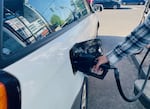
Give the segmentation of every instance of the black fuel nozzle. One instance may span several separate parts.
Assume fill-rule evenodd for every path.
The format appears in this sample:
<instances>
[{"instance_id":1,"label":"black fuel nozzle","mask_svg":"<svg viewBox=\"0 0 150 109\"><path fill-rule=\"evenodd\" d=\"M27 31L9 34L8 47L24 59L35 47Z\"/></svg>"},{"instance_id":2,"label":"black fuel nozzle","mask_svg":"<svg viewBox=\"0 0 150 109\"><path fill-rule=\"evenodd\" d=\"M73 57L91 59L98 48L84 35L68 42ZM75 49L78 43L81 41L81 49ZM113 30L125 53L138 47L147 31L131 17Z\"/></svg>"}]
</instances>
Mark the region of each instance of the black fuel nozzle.
<instances>
[{"instance_id":1,"label":"black fuel nozzle","mask_svg":"<svg viewBox=\"0 0 150 109\"><path fill-rule=\"evenodd\" d=\"M100 67L102 70L106 70L111 69L111 67L109 63L105 63L105 64L100 65Z\"/></svg>"},{"instance_id":2,"label":"black fuel nozzle","mask_svg":"<svg viewBox=\"0 0 150 109\"><path fill-rule=\"evenodd\" d=\"M86 41L80 43L76 43L72 48L70 51L70 58L72 66L73 72L76 73L78 71L82 72L87 75L95 77L100 79L104 79L104 78L106 75L108 71L109 68L110 70L110 66L109 63L107 63L103 65L99 66L103 69L103 72L100 74L96 73L92 71L94 65L98 64L97 63L96 59L100 56L104 55L103 54L103 51L101 47L101 40L99 39L94 39Z\"/></svg>"},{"instance_id":3,"label":"black fuel nozzle","mask_svg":"<svg viewBox=\"0 0 150 109\"><path fill-rule=\"evenodd\" d=\"M107 63L100 65L101 72L100 70L101 73L100 74L96 72L90 72L92 73L88 75L95 77L99 79L104 79L104 78L108 72L109 70L110 68L111 70L111 67L109 63ZM96 64L95 63L95 65L96 65Z\"/></svg>"}]
</instances>

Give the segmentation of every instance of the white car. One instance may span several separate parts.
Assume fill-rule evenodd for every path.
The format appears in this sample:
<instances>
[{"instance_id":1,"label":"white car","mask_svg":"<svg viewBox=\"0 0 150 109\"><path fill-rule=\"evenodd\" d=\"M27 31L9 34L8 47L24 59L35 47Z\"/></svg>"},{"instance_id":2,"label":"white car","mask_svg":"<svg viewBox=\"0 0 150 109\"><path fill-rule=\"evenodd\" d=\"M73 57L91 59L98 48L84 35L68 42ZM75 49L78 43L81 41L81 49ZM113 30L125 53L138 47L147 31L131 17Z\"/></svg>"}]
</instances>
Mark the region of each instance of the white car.
<instances>
[{"instance_id":1,"label":"white car","mask_svg":"<svg viewBox=\"0 0 150 109\"><path fill-rule=\"evenodd\" d=\"M75 43L95 38L97 33L97 26L99 25L95 14L91 13L85 0L19 0L1 0L0 3L0 35L0 91L0 109L81 109L86 109L86 80L83 74L79 72L73 75L73 73L69 56L69 51Z\"/></svg>"}]
</instances>

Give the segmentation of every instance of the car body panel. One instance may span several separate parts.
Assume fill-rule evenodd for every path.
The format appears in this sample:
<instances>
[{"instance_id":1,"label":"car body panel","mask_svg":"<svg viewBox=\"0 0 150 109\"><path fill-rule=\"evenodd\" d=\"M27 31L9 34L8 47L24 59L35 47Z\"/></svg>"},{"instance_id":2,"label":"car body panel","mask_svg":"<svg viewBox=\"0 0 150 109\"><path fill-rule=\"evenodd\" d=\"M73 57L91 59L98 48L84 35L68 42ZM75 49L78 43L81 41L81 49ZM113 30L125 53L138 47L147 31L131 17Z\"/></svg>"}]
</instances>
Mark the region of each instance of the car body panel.
<instances>
[{"instance_id":1,"label":"car body panel","mask_svg":"<svg viewBox=\"0 0 150 109\"><path fill-rule=\"evenodd\" d=\"M22 100L22 108L20 109L42 109L40 108L49 109L70 109L73 104L72 104L74 101L81 88L83 80L84 77L82 73L78 73L75 75L73 74L69 57L69 51L71 48L75 43L94 38L96 36L97 24L97 18L95 14L91 14L86 18L73 27L63 34L48 43L30 54L20 60L5 68L4 70L10 73L16 77L19 81L21 86ZM90 24L89 26L89 22L91 22Z\"/></svg>"}]
</instances>

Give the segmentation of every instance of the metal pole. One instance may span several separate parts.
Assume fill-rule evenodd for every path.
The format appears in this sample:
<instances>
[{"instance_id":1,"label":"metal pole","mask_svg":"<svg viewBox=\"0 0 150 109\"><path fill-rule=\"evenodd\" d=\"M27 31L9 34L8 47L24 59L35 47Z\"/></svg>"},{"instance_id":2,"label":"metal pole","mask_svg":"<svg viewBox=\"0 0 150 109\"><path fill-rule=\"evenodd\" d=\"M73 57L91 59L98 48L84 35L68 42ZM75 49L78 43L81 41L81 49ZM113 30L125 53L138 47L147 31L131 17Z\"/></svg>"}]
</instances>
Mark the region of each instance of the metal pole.
<instances>
[{"instance_id":1,"label":"metal pole","mask_svg":"<svg viewBox=\"0 0 150 109\"><path fill-rule=\"evenodd\" d=\"M2 55L2 42L3 36L2 38L3 35L3 31L2 33L3 29L3 7L4 1L2 0L0 0L0 59Z\"/></svg>"}]
</instances>

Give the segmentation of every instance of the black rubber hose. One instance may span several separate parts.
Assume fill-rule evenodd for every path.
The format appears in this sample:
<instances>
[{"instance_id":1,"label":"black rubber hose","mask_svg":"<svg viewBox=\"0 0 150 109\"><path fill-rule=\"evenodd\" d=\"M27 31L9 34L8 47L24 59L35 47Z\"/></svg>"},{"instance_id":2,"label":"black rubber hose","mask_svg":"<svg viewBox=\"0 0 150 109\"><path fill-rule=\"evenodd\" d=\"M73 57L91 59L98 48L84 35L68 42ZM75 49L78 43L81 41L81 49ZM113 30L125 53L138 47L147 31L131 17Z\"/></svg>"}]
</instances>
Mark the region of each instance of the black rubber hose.
<instances>
[{"instance_id":1,"label":"black rubber hose","mask_svg":"<svg viewBox=\"0 0 150 109\"><path fill-rule=\"evenodd\" d=\"M114 72L115 78L119 92L123 99L127 101L128 102L133 102L137 100L143 93L143 91L149 78L150 72L150 64L148 70L148 71L144 82L141 89L138 94L131 98L126 97L122 89L120 81L118 69L116 68L114 68ZM145 55L140 65L142 66L143 63L148 55L148 54L150 51L150 50L149 48ZM143 67L138 68L140 69Z\"/></svg>"},{"instance_id":2,"label":"black rubber hose","mask_svg":"<svg viewBox=\"0 0 150 109\"><path fill-rule=\"evenodd\" d=\"M143 64L150 51L150 49L149 47L143 58L139 66L138 70L138 74L141 75L142 67Z\"/></svg>"},{"instance_id":3,"label":"black rubber hose","mask_svg":"<svg viewBox=\"0 0 150 109\"><path fill-rule=\"evenodd\" d=\"M114 73L115 71L114 75L115 73L115 78L119 92L123 99L127 101L128 102L133 102L137 100L143 93L143 91L149 78L150 70L150 65L148 71L148 72L145 80L143 86L142 84L142 89L140 90L138 94L131 98L126 97L124 93L123 92L121 85L119 76L119 72L115 69Z\"/></svg>"}]
</instances>

